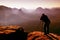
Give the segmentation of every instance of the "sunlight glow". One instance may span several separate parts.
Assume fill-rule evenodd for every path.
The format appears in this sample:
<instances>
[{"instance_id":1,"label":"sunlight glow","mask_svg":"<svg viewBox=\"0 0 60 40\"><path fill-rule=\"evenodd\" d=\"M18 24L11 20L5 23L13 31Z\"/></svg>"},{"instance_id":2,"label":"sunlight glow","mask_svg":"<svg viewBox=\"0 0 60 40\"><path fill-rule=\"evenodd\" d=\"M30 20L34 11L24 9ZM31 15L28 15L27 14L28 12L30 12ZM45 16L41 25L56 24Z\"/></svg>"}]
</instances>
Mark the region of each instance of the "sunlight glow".
<instances>
[{"instance_id":1,"label":"sunlight glow","mask_svg":"<svg viewBox=\"0 0 60 40\"><path fill-rule=\"evenodd\" d=\"M47 8L60 7L60 2L59 1L55 1L51 0L52 1L44 0L30 0L32 1L28 0L19 0L21 1L14 0L16 1L13 0L9 1L11 0L7 1L8 0L3 1L2 0L0 1L0 5L2 5L7 6L12 8L16 8L20 9L21 8L32 9L36 9L38 7Z\"/></svg>"}]
</instances>

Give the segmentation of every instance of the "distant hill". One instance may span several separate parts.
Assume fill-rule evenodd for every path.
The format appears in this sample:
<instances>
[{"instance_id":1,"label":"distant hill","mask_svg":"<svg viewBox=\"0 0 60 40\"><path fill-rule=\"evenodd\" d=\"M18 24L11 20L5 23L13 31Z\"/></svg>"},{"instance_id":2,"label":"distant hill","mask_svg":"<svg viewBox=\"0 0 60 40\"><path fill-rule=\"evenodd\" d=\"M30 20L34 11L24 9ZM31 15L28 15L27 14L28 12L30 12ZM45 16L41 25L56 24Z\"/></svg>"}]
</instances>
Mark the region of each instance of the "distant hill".
<instances>
[{"instance_id":1,"label":"distant hill","mask_svg":"<svg viewBox=\"0 0 60 40\"><path fill-rule=\"evenodd\" d=\"M46 16L47 14L53 23L53 19L55 23L56 22L60 22L59 19L60 21L59 17L60 18L59 14L60 16L60 8L54 8L50 9L46 8L44 9L40 7L37 8L33 11L29 10L32 12L28 12L28 10L24 8L16 9L18 8L12 8L4 6L0 6L0 24L15 24L13 23L18 24L19 24L23 22L26 22L27 19L27 21L34 20L38 20L38 18L40 18L43 12L44 14L45 12ZM12 21L15 20L14 22ZM55 20L56 20L57 21L55 21Z\"/></svg>"},{"instance_id":2,"label":"distant hill","mask_svg":"<svg viewBox=\"0 0 60 40\"><path fill-rule=\"evenodd\" d=\"M25 15L25 13L23 13L22 9L11 8L4 6L0 6L0 24L3 25L8 25L13 24L11 25L16 24L21 24L19 23L24 22L25 18L26 20L27 18ZM27 15L27 14L26 13L26 15Z\"/></svg>"}]
</instances>

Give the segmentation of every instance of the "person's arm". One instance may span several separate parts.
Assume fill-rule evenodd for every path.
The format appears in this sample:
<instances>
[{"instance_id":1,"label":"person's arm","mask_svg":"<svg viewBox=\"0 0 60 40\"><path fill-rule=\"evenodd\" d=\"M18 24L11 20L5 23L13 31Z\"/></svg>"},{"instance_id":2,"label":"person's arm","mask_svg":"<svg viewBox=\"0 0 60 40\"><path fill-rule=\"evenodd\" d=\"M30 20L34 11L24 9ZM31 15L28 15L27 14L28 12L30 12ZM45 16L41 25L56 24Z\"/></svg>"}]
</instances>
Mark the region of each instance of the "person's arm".
<instances>
[{"instance_id":1,"label":"person's arm","mask_svg":"<svg viewBox=\"0 0 60 40\"><path fill-rule=\"evenodd\" d=\"M44 19L43 18L43 16L41 16L40 20Z\"/></svg>"}]
</instances>

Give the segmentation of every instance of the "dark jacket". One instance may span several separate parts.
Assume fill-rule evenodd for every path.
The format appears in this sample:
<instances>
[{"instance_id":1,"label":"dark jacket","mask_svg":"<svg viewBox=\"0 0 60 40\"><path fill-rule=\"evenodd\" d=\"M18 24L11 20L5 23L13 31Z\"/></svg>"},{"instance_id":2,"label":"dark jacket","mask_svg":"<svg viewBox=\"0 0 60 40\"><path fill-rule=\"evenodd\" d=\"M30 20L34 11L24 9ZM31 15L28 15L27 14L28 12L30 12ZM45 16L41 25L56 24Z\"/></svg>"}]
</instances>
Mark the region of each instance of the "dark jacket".
<instances>
[{"instance_id":1,"label":"dark jacket","mask_svg":"<svg viewBox=\"0 0 60 40\"><path fill-rule=\"evenodd\" d=\"M40 19L41 20L46 23L50 23L50 21L48 17L46 16L48 15L42 15Z\"/></svg>"}]
</instances>

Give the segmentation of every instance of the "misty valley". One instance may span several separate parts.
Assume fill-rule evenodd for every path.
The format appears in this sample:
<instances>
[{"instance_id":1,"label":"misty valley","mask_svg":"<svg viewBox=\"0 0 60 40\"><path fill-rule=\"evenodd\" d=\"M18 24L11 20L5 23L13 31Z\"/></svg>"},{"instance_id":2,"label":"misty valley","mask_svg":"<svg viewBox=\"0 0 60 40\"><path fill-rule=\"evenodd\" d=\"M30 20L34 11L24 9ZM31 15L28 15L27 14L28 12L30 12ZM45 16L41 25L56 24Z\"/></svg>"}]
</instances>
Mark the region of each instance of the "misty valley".
<instances>
[{"instance_id":1,"label":"misty valley","mask_svg":"<svg viewBox=\"0 0 60 40\"><path fill-rule=\"evenodd\" d=\"M49 38L48 38L45 35L43 35L44 33L43 33L43 26L44 25L43 22L40 20L41 16L43 13L46 14L49 18L51 20L51 23L50 23L50 29L49 30L50 30L50 33L51 35L56 35L56 36L59 36L58 39L60 36L59 35L60 35L60 8L51 8L51 9L47 8L44 9L42 7L39 7L35 9L25 9L25 8L20 8L20 9L17 9L17 8L10 8L10 7L6 7L6 6L0 6L0 34L2 34L2 35L0 35L0 39L3 39L3 40L6 39L6 40L11 40L10 37L13 38L13 40L15 40L15 37L14 36L20 36L21 40L25 40L26 39L26 40L35 40L35 39L32 39L34 37L34 34L36 36L36 35L40 35L40 36L37 36L37 37L43 36L41 38L44 38L48 40ZM18 39L19 40L19 38L18 37L16 37L17 38L16 40ZM36 39L37 40L40 39L40 38ZM19 31L21 29L21 31ZM20 35L18 35L20 33ZM6 38L8 38L8 39L6 39ZM57 39L56 37L55 39ZM53 37L50 37L53 38ZM19 29L19 28L21 28ZM11 33L13 33L11 34ZM18 34L16 35L16 34ZM23 34L21 35L21 34ZM10 35L12 35L10 36ZM31 36L31 35L33 35ZM1 37L1 36L3 36ZM5 38L5 37L7 37ZM23 38L25 38L23 39ZM51 40L53 40L51 39ZM4 35L3 34L4 34ZM41 34L41 35L40 34ZM6 36L7 35L7 36ZM28 37L27 36L28 36ZM14 38L13 37L14 37ZM35 37L36 38L36 37ZM46 37L46 38L45 37Z\"/></svg>"}]
</instances>

